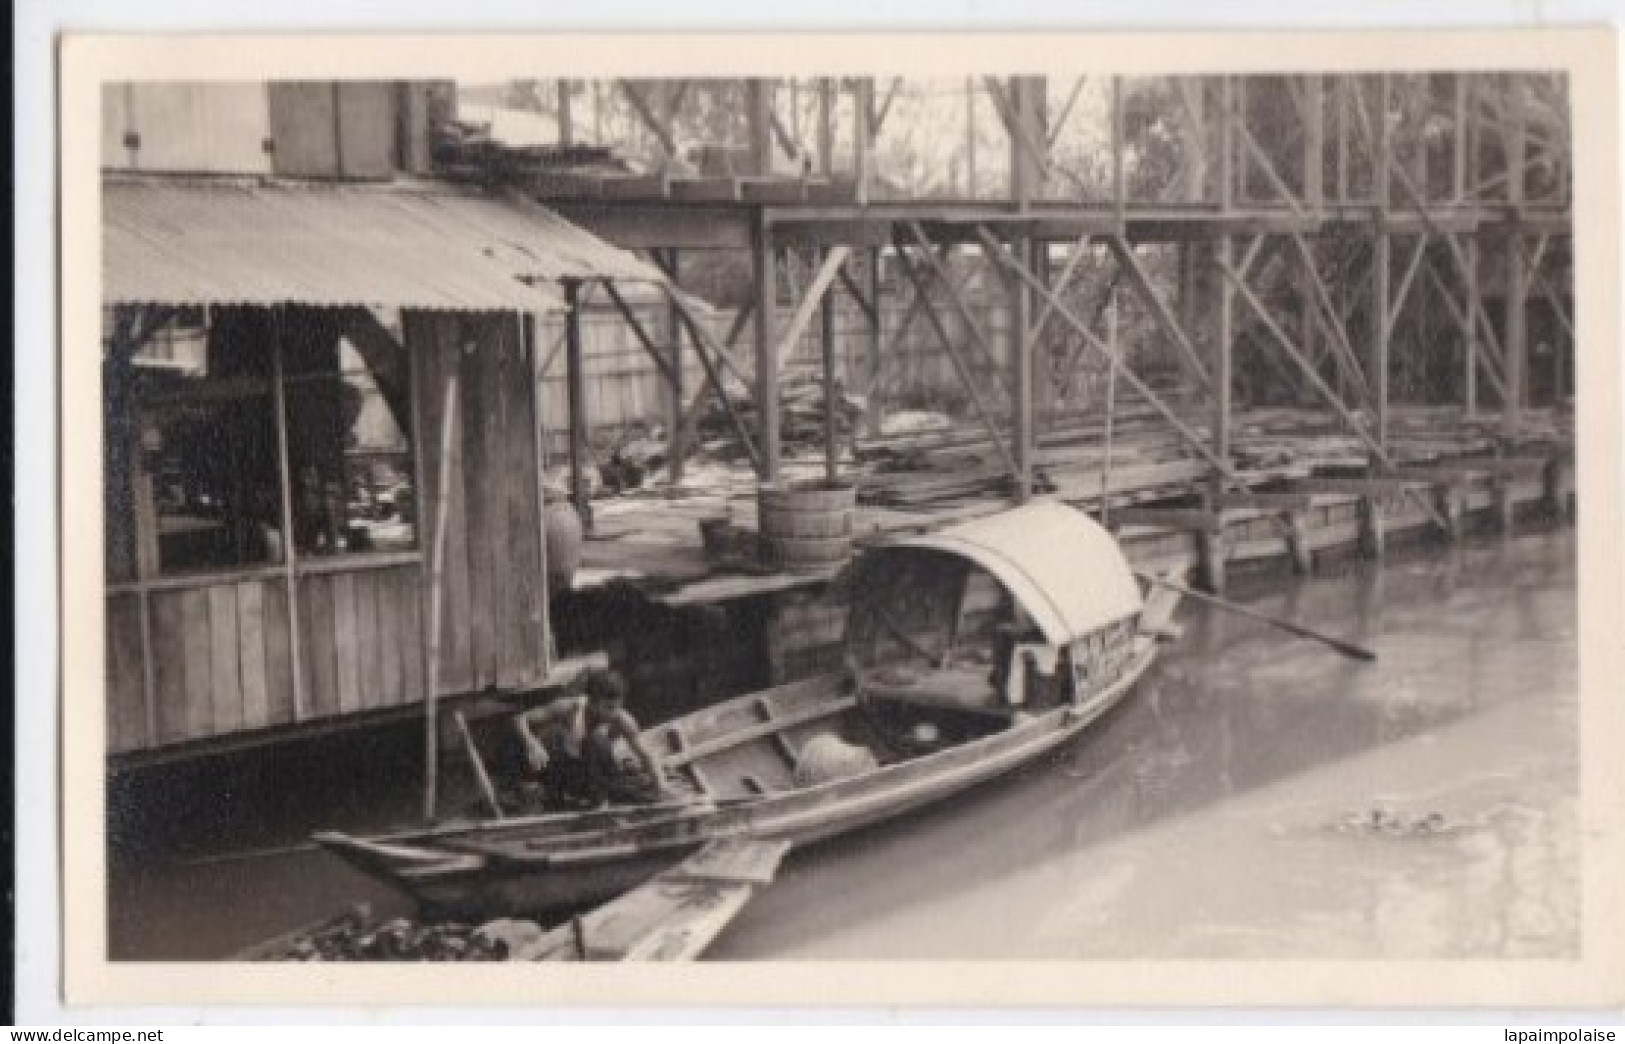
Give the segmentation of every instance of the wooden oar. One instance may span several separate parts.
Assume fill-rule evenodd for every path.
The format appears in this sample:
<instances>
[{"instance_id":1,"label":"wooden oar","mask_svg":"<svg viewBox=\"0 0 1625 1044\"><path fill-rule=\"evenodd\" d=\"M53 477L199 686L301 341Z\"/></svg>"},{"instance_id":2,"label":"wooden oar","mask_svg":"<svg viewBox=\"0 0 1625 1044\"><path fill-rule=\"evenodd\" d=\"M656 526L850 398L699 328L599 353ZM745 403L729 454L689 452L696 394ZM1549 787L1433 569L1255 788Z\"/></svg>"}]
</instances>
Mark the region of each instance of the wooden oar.
<instances>
[{"instance_id":1,"label":"wooden oar","mask_svg":"<svg viewBox=\"0 0 1625 1044\"><path fill-rule=\"evenodd\" d=\"M1218 597L1193 590L1163 577L1145 573L1135 573L1143 580L1175 591L1186 597L1260 621L1297 636L1320 642L1351 658L1366 661L1376 661L1376 654L1369 649L1331 637L1305 627L1263 613Z\"/></svg>"}]
</instances>

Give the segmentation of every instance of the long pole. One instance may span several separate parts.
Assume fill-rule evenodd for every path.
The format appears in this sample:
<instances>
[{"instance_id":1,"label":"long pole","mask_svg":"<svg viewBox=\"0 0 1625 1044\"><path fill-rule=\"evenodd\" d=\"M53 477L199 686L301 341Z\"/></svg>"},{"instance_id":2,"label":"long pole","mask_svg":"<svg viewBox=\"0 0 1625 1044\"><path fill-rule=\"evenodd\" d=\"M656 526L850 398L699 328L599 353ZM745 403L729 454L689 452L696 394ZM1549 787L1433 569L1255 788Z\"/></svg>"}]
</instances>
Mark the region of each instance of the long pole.
<instances>
[{"instance_id":1,"label":"long pole","mask_svg":"<svg viewBox=\"0 0 1625 1044\"><path fill-rule=\"evenodd\" d=\"M1136 573L1142 580L1177 592L1194 600L1262 622L1292 634L1322 643L1351 658L1367 661L1376 661L1376 654L1369 649L1330 637L1297 624L1286 621L1212 595L1196 591L1160 576L1148 573Z\"/></svg>"},{"instance_id":2,"label":"long pole","mask_svg":"<svg viewBox=\"0 0 1625 1044\"><path fill-rule=\"evenodd\" d=\"M831 483L837 482L839 475L839 440L837 428L838 420L835 381L835 290L832 285L822 294L820 326L822 364L822 388L824 399L824 431L826 480Z\"/></svg>"},{"instance_id":3,"label":"long pole","mask_svg":"<svg viewBox=\"0 0 1625 1044\"><path fill-rule=\"evenodd\" d=\"M539 624L542 656L541 671L544 678L551 673L553 662L550 595L546 580L549 568L547 543L546 462L546 439L543 406L541 358L535 332L535 314L525 313L520 316L520 329L525 356L530 366L529 399L532 411L533 479L535 496L538 549L538 568L543 581L539 605Z\"/></svg>"},{"instance_id":4,"label":"long pole","mask_svg":"<svg viewBox=\"0 0 1625 1044\"><path fill-rule=\"evenodd\" d=\"M1101 517L1103 525L1109 522L1115 400L1115 390L1119 356L1117 299L1116 288L1109 290L1109 301L1107 317L1108 343L1110 350L1106 403L1106 414L1104 432L1104 459L1101 488Z\"/></svg>"},{"instance_id":5,"label":"long pole","mask_svg":"<svg viewBox=\"0 0 1625 1044\"><path fill-rule=\"evenodd\" d=\"M447 376L441 433L434 538L430 563L430 607L428 661L425 698L425 820L433 820L436 811L438 791L438 680L443 604L442 583L448 518L451 494L451 470L458 382L456 371Z\"/></svg>"},{"instance_id":6,"label":"long pole","mask_svg":"<svg viewBox=\"0 0 1625 1044\"><path fill-rule=\"evenodd\" d=\"M565 280L563 284L566 308L566 342L570 475L572 499L586 526L591 529L590 500L586 483L587 433L584 362L581 332L580 283L574 280Z\"/></svg>"}]
</instances>

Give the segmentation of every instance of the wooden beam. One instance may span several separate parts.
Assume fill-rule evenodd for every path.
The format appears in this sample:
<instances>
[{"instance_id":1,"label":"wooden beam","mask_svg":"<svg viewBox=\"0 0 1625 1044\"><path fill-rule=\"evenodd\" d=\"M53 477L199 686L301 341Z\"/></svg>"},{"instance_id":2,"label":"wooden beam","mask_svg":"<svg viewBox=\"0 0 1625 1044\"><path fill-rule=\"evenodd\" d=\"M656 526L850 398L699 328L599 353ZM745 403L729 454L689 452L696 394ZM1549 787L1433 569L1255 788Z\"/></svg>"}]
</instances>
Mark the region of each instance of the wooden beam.
<instances>
[{"instance_id":1,"label":"wooden beam","mask_svg":"<svg viewBox=\"0 0 1625 1044\"><path fill-rule=\"evenodd\" d=\"M1389 463L1386 452L1365 430L1361 423L1325 382L1270 315L1267 308L1231 265L1218 264L1219 270L1232 284L1237 292L1288 357L1296 363L1307 379L1363 443L1384 463Z\"/></svg>"},{"instance_id":2,"label":"wooden beam","mask_svg":"<svg viewBox=\"0 0 1625 1044\"><path fill-rule=\"evenodd\" d=\"M1086 83L1086 77L1078 76L1075 81L1058 115L1048 126L1046 136L1046 154L1052 150L1071 115Z\"/></svg>"},{"instance_id":3,"label":"wooden beam","mask_svg":"<svg viewBox=\"0 0 1625 1044\"><path fill-rule=\"evenodd\" d=\"M1294 229L1290 234L1311 286L1315 302L1325 326L1335 336L1334 348L1341 372L1359 387L1362 399L1369 401L1372 397L1369 383L1361 367L1347 332L1346 324L1331 300L1329 289L1320 275L1314 253L1303 233ZM1295 197L1249 129L1242 125L1238 130L1238 140L1264 174L1273 191L1295 216L1306 220L1311 217Z\"/></svg>"},{"instance_id":4,"label":"wooden beam","mask_svg":"<svg viewBox=\"0 0 1625 1044\"><path fill-rule=\"evenodd\" d=\"M872 369L865 394L873 396L880 389L877 383L881 375L879 364L887 357L895 354L901 350L904 338L910 330L915 319L926 309L930 307L929 295L916 293L910 303L896 329L892 333L889 341L883 348L878 339L878 325L876 323L875 364ZM945 257L950 247L944 245L940 249ZM954 290L961 289L955 283ZM878 259L878 250L875 255Z\"/></svg>"},{"instance_id":5,"label":"wooden beam","mask_svg":"<svg viewBox=\"0 0 1625 1044\"><path fill-rule=\"evenodd\" d=\"M407 377L409 358L406 350L379 321L369 307L345 308L340 317L342 335L358 351L397 425L410 437L412 415Z\"/></svg>"},{"instance_id":6,"label":"wooden beam","mask_svg":"<svg viewBox=\"0 0 1625 1044\"><path fill-rule=\"evenodd\" d=\"M837 276L848 295L863 313L867 320L872 324L878 321L878 301L870 301L863 290L857 284L844 264L837 271Z\"/></svg>"},{"instance_id":7,"label":"wooden beam","mask_svg":"<svg viewBox=\"0 0 1625 1044\"><path fill-rule=\"evenodd\" d=\"M842 244L826 252L819 269L792 316L788 327L781 339L776 354L777 365L782 368L791 357L813 314L824 300L831 285L850 254L851 248Z\"/></svg>"},{"instance_id":8,"label":"wooden beam","mask_svg":"<svg viewBox=\"0 0 1625 1044\"><path fill-rule=\"evenodd\" d=\"M1001 436L995 419L982 398L978 381L933 309L925 308L924 314L957 372L975 411L985 427L994 446L1012 476L1020 480L1020 467ZM929 295L923 276L909 258L906 245L899 239L896 244L896 257L899 266L912 284L918 297L926 299ZM921 246L930 259L936 260L928 241Z\"/></svg>"},{"instance_id":9,"label":"wooden beam","mask_svg":"<svg viewBox=\"0 0 1625 1044\"><path fill-rule=\"evenodd\" d=\"M1051 302L1061 320L1078 333L1085 343L1103 357L1133 389L1155 409L1190 444L1193 449L1225 477L1243 489L1247 485L1225 461L1214 454L1203 439L1181 420L1177 412L1165 402L1133 372L1126 362L1096 335L1034 275L1012 259L1006 252L1000 251L995 256L1018 278L1027 283L1041 299Z\"/></svg>"},{"instance_id":10,"label":"wooden beam","mask_svg":"<svg viewBox=\"0 0 1625 1044\"><path fill-rule=\"evenodd\" d=\"M1390 338L1403 311L1415 277L1424 258L1428 242L1427 235L1423 233L1418 235L1416 244L1398 287L1394 292L1391 308L1386 318L1388 334Z\"/></svg>"},{"instance_id":11,"label":"wooden beam","mask_svg":"<svg viewBox=\"0 0 1625 1044\"><path fill-rule=\"evenodd\" d=\"M1169 308L1157 294L1149 277L1135 256L1131 245L1119 235L1114 235L1107 240L1109 246L1166 336L1181 350L1190 370L1198 379L1203 389L1212 391L1212 382L1195 349Z\"/></svg>"},{"instance_id":12,"label":"wooden beam","mask_svg":"<svg viewBox=\"0 0 1625 1044\"><path fill-rule=\"evenodd\" d=\"M630 80L618 79L615 84L622 92L640 120L659 142L666 156L676 159L678 152L669 123L656 113L641 89Z\"/></svg>"},{"instance_id":13,"label":"wooden beam","mask_svg":"<svg viewBox=\"0 0 1625 1044\"><path fill-rule=\"evenodd\" d=\"M1428 274L1445 305L1463 331L1467 352L1467 367L1464 374L1466 389L1466 405L1469 417L1475 414L1477 402L1476 392L1479 363L1484 363L1483 371L1491 380L1499 394L1505 395L1505 388L1497 368L1499 364L1493 354L1479 354L1477 350L1477 334L1472 317L1458 304L1435 271L1429 265Z\"/></svg>"},{"instance_id":14,"label":"wooden beam","mask_svg":"<svg viewBox=\"0 0 1625 1044\"><path fill-rule=\"evenodd\" d=\"M673 288L667 287L668 298L677 310L681 321L695 344L696 353L707 380L706 384L697 390L684 415L683 424L685 438L697 422L699 411L708 395L713 392L718 396L731 425L739 437L754 467L760 472L761 458L749 428L732 403L716 363L712 357L712 350L720 358L726 358L726 353L712 344L708 332L689 309L687 304ZM754 310L740 312L742 317L754 314ZM735 330L743 329L741 324Z\"/></svg>"},{"instance_id":15,"label":"wooden beam","mask_svg":"<svg viewBox=\"0 0 1625 1044\"><path fill-rule=\"evenodd\" d=\"M952 281L943 259L935 251L920 222L909 222L907 227L915 242L924 249L924 257L933 274L947 291L947 300L959 315L964 327L978 347L984 359L993 372L997 372L997 355L990 340L983 331L976 317L963 298L960 288ZM1001 379L1000 383L1008 393L1015 394L1007 382Z\"/></svg>"},{"instance_id":16,"label":"wooden beam","mask_svg":"<svg viewBox=\"0 0 1625 1044\"><path fill-rule=\"evenodd\" d=\"M668 383L674 382L674 374L670 364L612 281L605 280L602 287L644 351Z\"/></svg>"}]
</instances>

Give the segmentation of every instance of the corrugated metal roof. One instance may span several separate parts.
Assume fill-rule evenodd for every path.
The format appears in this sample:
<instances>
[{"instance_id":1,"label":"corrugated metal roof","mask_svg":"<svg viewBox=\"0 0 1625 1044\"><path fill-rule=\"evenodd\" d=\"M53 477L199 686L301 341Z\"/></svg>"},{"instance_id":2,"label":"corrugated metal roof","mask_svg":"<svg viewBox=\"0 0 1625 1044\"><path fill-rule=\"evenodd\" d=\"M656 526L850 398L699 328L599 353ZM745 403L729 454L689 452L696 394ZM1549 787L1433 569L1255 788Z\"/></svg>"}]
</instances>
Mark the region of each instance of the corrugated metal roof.
<instances>
[{"instance_id":1,"label":"corrugated metal roof","mask_svg":"<svg viewBox=\"0 0 1625 1044\"><path fill-rule=\"evenodd\" d=\"M974 561L998 578L1016 597L1051 644L1064 645L1100 627L1139 612L1143 606L1139 586L1118 544L1107 531L1081 512L1058 502L1039 502L951 527L926 536L902 539L895 546L924 548L950 553Z\"/></svg>"},{"instance_id":2,"label":"corrugated metal roof","mask_svg":"<svg viewBox=\"0 0 1625 1044\"><path fill-rule=\"evenodd\" d=\"M302 304L322 306L361 305L464 311L556 311L563 303L550 282L565 278L664 281L661 272L530 202L447 185L345 185L216 179L108 178L103 181L103 298L109 304Z\"/></svg>"}]
</instances>

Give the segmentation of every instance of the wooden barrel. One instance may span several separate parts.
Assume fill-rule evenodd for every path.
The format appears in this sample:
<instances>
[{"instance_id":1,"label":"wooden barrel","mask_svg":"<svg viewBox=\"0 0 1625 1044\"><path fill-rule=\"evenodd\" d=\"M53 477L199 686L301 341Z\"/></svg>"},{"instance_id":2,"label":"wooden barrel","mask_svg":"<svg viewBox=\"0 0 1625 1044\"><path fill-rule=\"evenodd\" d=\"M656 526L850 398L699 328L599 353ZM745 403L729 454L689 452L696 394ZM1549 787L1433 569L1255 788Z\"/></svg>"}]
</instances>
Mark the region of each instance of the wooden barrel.
<instances>
[{"instance_id":1,"label":"wooden barrel","mask_svg":"<svg viewBox=\"0 0 1625 1044\"><path fill-rule=\"evenodd\" d=\"M764 564L794 572L816 572L838 567L850 557L852 542L852 519L855 502L855 487L846 483L810 482L780 486L760 486L758 497L758 523L761 559Z\"/></svg>"}]
</instances>

